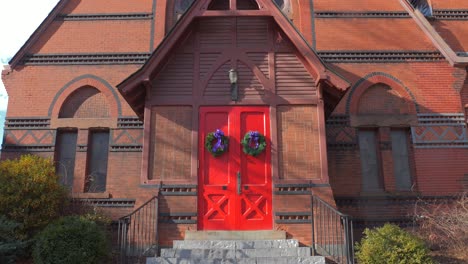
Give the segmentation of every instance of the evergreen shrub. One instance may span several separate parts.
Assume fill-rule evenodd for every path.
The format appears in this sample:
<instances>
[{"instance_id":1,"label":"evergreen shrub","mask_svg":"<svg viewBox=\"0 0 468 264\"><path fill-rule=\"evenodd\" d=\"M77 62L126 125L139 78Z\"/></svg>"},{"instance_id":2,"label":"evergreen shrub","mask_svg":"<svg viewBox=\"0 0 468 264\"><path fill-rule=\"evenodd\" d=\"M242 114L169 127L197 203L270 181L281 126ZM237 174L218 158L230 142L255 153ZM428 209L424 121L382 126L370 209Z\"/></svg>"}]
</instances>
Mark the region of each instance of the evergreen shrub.
<instances>
[{"instance_id":1,"label":"evergreen shrub","mask_svg":"<svg viewBox=\"0 0 468 264\"><path fill-rule=\"evenodd\" d=\"M15 260L22 256L25 252L26 247L29 246L27 242L19 240L16 236L15 231L20 225L20 224L13 222L9 220L4 216L0 214L0 263L10 264L11 263L15 263Z\"/></svg>"},{"instance_id":2,"label":"evergreen shrub","mask_svg":"<svg viewBox=\"0 0 468 264\"><path fill-rule=\"evenodd\" d=\"M35 244L33 248L33 258L35 264L60 264L64 263L71 264L91 264L104 263L109 249L106 234L102 228L94 222L78 216L67 216L48 226L41 232L37 235Z\"/></svg>"},{"instance_id":3,"label":"evergreen shrub","mask_svg":"<svg viewBox=\"0 0 468 264\"><path fill-rule=\"evenodd\" d=\"M380 264L384 263L389 264L430 264L434 263L432 259L429 255L429 250L423 241L415 236L392 224L386 224L382 227L373 229L373 230L367 229L364 231L365 237L356 246L357 251L356 255L359 264Z\"/></svg>"}]
</instances>

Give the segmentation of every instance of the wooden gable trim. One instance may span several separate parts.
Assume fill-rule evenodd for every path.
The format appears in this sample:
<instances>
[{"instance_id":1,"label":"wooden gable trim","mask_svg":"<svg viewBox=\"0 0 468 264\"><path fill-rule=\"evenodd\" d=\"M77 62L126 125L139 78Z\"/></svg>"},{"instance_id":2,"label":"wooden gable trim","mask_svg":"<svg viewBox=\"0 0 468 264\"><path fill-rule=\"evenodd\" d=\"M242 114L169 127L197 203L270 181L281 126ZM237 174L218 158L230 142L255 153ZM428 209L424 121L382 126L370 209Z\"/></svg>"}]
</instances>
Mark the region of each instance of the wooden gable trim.
<instances>
[{"instance_id":1,"label":"wooden gable trim","mask_svg":"<svg viewBox=\"0 0 468 264\"><path fill-rule=\"evenodd\" d=\"M69 0L60 0L57 4L43 21L40 25L23 45L20 49L9 62L11 68L13 69L21 62L22 58L26 55L28 50L33 46L45 31L54 20L56 16L58 16L64 7L68 4Z\"/></svg>"},{"instance_id":2,"label":"wooden gable trim","mask_svg":"<svg viewBox=\"0 0 468 264\"><path fill-rule=\"evenodd\" d=\"M419 10L414 8L409 4L407 0L400 0L400 2L404 8L405 8L416 23L431 41L434 45L444 56L452 66L463 67L468 66L468 57L458 56L448 44L440 35L434 28L426 18Z\"/></svg>"},{"instance_id":3,"label":"wooden gable trim","mask_svg":"<svg viewBox=\"0 0 468 264\"><path fill-rule=\"evenodd\" d=\"M153 79L161 68L173 48L184 35L189 35L188 28L196 18L218 16L267 16L272 18L291 41L298 51L304 58L307 64L318 76L316 86L321 82L325 82L330 89L337 89L339 94L343 94L351 84L343 78L327 68L325 64L290 22L277 7L273 2L262 0L256 0L259 6L259 10L235 10L236 0L231 0L231 10L207 10L211 0L201 0L195 1L192 5L154 52L143 67L129 77L117 86L123 97L127 100L134 110L140 107L145 102L137 102L131 98L136 89L142 89L142 84L145 80L149 80ZM136 112L140 116L144 113ZM135 104L140 104L139 107Z\"/></svg>"}]
</instances>

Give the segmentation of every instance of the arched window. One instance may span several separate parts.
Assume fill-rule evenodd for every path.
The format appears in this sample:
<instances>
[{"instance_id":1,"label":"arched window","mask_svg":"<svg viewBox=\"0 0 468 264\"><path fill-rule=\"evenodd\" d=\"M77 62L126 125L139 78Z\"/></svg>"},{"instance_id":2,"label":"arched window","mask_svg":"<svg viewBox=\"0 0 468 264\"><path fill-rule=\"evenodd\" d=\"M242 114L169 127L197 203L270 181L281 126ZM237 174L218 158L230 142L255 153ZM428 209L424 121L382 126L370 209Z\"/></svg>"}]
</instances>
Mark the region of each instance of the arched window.
<instances>
[{"instance_id":1,"label":"arched window","mask_svg":"<svg viewBox=\"0 0 468 264\"><path fill-rule=\"evenodd\" d=\"M410 129L410 125L406 123L406 116L411 113L410 103L395 90L383 83L378 83L366 89L359 99L357 111L356 115L358 116L362 125L358 131L358 137L360 152L362 176L362 188L363 192L379 192L386 188L383 175L385 169L389 170L389 168L382 165L391 160L396 191L410 191L412 187L411 166Z\"/></svg>"},{"instance_id":2,"label":"arched window","mask_svg":"<svg viewBox=\"0 0 468 264\"><path fill-rule=\"evenodd\" d=\"M85 85L72 92L64 101L60 109L58 117L62 120L71 121L66 123L63 127L58 127L55 158L57 166L56 170L61 177L63 184L73 188L75 160L75 156L77 149L78 141L81 140L81 148L85 144L87 153L86 166L84 181L84 192L105 192L106 188L107 168L110 134L109 129L104 121L111 117L109 104L106 95L99 90L92 86ZM88 137L87 143L85 143L84 134ZM76 127L78 123L81 128ZM80 139L79 133L83 135ZM77 189L73 192L79 192Z\"/></svg>"}]
</instances>

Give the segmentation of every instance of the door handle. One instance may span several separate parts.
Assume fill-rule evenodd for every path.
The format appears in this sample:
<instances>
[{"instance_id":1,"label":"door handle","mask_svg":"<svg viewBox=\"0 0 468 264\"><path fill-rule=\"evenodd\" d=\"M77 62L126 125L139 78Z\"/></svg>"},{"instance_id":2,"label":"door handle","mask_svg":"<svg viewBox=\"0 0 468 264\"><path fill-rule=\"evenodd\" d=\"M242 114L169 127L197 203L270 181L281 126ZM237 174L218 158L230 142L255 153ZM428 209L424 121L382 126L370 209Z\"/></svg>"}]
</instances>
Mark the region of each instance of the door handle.
<instances>
[{"instance_id":1,"label":"door handle","mask_svg":"<svg viewBox=\"0 0 468 264\"><path fill-rule=\"evenodd\" d=\"M242 191L241 188L241 174L239 170L237 173L237 194L240 195Z\"/></svg>"}]
</instances>

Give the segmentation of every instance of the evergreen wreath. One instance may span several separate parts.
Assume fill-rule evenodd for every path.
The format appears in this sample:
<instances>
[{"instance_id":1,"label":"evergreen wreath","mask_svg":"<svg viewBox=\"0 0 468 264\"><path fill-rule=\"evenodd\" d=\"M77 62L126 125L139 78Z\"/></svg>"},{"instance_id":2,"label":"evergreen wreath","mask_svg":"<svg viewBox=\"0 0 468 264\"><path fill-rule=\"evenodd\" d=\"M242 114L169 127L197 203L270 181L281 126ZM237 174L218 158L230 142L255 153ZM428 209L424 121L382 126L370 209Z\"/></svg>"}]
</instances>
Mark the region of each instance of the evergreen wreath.
<instances>
[{"instance_id":1,"label":"evergreen wreath","mask_svg":"<svg viewBox=\"0 0 468 264\"><path fill-rule=\"evenodd\" d=\"M216 129L216 131L214 132L208 133L205 139L205 146L208 151L215 157L217 157L221 155L227 151L228 150L229 140L220 129ZM213 140L217 140L215 144L213 146Z\"/></svg>"},{"instance_id":2,"label":"evergreen wreath","mask_svg":"<svg viewBox=\"0 0 468 264\"><path fill-rule=\"evenodd\" d=\"M250 131L245 134L245 135L241 142L241 143L243 147L243 152L248 155L255 156L256 156L262 153L265 149L267 144L264 136L257 131Z\"/></svg>"}]
</instances>

